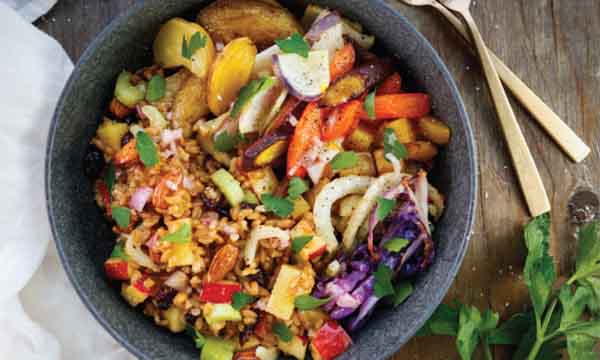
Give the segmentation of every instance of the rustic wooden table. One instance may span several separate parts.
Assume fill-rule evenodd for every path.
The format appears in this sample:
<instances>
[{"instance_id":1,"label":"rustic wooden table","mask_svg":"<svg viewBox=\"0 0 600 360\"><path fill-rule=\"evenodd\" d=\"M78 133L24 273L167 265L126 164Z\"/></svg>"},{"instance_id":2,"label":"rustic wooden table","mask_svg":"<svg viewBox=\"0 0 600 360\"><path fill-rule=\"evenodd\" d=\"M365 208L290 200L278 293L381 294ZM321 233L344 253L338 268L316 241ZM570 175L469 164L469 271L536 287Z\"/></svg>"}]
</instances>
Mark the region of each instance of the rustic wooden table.
<instances>
[{"instance_id":1,"label":"rustic wooden table","mask_svg":"<svg viewBox=\"0 0 600 360\"><path fill-rule=\"evenodd\" d=\"M545 184L553 207L552 248L561 272L570 271L574 252L573 229L568 220L567 201L580 188L596 189L600 184L596 171L600 170L600 95L600 0L474 0L473 13L489 46L565 120L592 147L592 154L581 164L577 165L568 160L519 105L514 107ZM460 273L448 295L448 299L456 298L483 307L490 306L504 317L522 309L528 300L521 275L525 251L521 235L522 225L529 219L510 161L479 66L447 23L430 9L411 8L390 0L398 7L430 41L447 64L461 91L478 140L478 152L480 164L480 189L476 223L470 247ZM135 0L60 0L57 6L36 24L61 42L73 60L77 59L92 39L112 19L133 4ZM414 339L399 352L394 359L458 359L452 339L438 337ZM497 359L509 358L504 349L496 349Z\"/></svg>"}]
</instances>

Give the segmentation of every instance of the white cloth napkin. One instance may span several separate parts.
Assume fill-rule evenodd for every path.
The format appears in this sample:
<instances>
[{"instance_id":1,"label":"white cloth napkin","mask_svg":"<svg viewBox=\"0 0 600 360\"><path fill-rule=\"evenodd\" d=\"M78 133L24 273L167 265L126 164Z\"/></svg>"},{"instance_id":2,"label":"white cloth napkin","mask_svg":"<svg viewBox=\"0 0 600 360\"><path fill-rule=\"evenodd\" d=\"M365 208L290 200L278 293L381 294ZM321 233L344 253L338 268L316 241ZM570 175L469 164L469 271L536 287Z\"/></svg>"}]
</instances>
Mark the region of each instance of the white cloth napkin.
<instances>
[{"instance_id":1,"label":"white cloth napkin","mask_svg":"<svg viewBox=\"0 0 600 360\"><path fill-rule=\"evenodd\" d=\"M121 360L133 358L109 336L85 308L68 281L59 261L53 244L49 244L51 237L46 215L43 183L45 143L50 121L59 95L74 66L63 49L56 41L29 23L47 11L57 0L0 0L0 35L0 48L3 54L0 58L0 160L2 167L0 175L0 225L3 232L0 242L0 359L13 360Z\"/></svg>"}]
</instances>

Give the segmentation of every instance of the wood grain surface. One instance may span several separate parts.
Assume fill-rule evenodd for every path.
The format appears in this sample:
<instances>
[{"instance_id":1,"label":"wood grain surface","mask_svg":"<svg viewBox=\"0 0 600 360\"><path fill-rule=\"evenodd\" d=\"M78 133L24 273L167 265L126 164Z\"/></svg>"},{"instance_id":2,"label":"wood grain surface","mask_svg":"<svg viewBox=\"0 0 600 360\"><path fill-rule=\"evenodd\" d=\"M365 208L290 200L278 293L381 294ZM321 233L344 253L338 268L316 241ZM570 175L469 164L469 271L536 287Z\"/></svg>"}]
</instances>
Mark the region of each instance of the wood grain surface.
<instances>
[{"instance_id":1,"label":"wood grain surface","mask_svg":"<svg viewBox=\"0 0 600 360\"><path fill-rule=\"evenodd\" d=\"M579 188L595 189L600 185L600 128L600 0L474 0L473 14L489 47L502 59L583 138L592 149L592 154L579 166L570 161L543 131L516 102L512 103L549 195L553 210L552 251L562 274L572 269L574 252L573 228L568 222L567 201ZM390 0L430 40L448 66L461 91L476 134L480 167L480 191L476 222L470 248L457 278L447 297L448 301L455 298L483 307L490 306L504 317L522 309L528 301L521 275L525 252L521 234L523 224L528 221L527 210L519 188L492 104L476 59L466 49L459 37L443 19L430 9L411 8ZM59 0L58 6L35 24L61 42L73 60L77 59L92 39L108 22L136 1L130 0ZM412 339L393 359L458 359L452 339L440 337ZM496 359L510 359L507 349L496 348Z\"/></svg>"}]
</instances>

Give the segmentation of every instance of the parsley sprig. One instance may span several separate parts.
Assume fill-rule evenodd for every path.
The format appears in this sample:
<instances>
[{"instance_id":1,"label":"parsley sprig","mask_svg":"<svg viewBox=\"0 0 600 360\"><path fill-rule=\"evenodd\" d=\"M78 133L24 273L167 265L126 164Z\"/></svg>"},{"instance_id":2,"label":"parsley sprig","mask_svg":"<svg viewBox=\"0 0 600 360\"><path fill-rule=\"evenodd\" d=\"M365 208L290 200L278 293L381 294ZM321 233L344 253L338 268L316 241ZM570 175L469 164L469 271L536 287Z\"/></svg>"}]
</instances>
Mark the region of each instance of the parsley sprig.
<instances>
[{"instance_id":1,"label":"parsley sprig","mask_svg":"<svg viewBox=\"0 0 600 360\"><path fill-rule=\"evenodd\" d=\"M181 54L185 59L191 60L193 56L197 50L206 47L207 37L199 32L197 32L192 35L188 42L188 40L185 35L183 36Z\"/></svg>"},{"instance_id":2,"label":"parsley sprig","mask_svg":"<svg viewBox=\"0 0 600 360\"><path fill-rule=\"evenodd\" d=\"M294 32L290 37L286 39L276 40L275 42L281 50L285 53L289 53L296 54L305 58L308 58L310 49L310 46L298 32Z\"/></svg>"}]
</instances>

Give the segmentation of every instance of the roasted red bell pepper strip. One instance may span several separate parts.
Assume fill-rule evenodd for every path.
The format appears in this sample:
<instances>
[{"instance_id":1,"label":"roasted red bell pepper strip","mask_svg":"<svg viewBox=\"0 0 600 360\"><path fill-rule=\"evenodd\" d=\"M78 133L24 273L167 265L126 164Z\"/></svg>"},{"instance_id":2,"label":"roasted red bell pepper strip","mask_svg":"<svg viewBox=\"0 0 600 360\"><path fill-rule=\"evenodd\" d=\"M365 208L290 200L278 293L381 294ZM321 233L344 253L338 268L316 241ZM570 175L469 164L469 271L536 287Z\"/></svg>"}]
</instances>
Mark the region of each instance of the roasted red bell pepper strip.
<instances>
[{"instance_id":1,"label":"roasted red bell pepper strip","mask_svg":"<svg viewBox=\"0 0 600 360\"><path fill-rule=\"evenodd\" d=\"M380 95L397 94L401 92L402 79L399 73L395 72L382 82L382 84L377 88L376 95Z\"/></svg>"},{"instance_id":2,"label":"roasted red bell pepper strip","mask_svg":"<svg viewBox=\"0 0 600 360\"><path fill-rule=\"evenodd\" d=\"M356 57L356 53L354 47L352 43L348 43L343 47L336 51L331 62L330 67L330 77L331 81L334 81L347 73L353 69L355 63Z\"/></svg>"},{"instance_id":3,"label":"roasted red bell pepper strip","mask_svg":"<svg viewBox=\"0 0 600 360\"><path fill-rule=\"evenodd\" d=\"M110 217L112 213L111 200L111 196L108 190L108 188L105 182L99 179L96 183L97 189L100 194L101 195L103 204L106 212Z\"/></svg>"},{"instance_id":4,"label":"roasted red bell pepper strip","mask_svg":"<svg viewBox=\"0 0 600 360\"><path fill-rule=\"evenodd\" d=\"M331 141L336 139L345 137L355 130L359 123L359 116L362 106L362 102L358 100L354 100L339 106L331 112L329 116L324 118L323 122L321 138L325 141Z\"/></svg>"},{"instance_id":5,"label":"roasted red bell pepper strip","mask_svg":"<svg viewBox=\"0 0 600 360\"><path fill-rule=\"evenodd\" d=\"M200 296L200 302L217 303L232 303L232 296L237 292L241 291L241 286L237 283L215 282L204 284Z\"/></svg>"},{"instance_id":6,"label":"roasted red bell pepper strip","mask_svg":"<svg viewBox=\"0 0 600 360\"><path fill-rule=\"evenodd\" d=\"M127 261L123 259L115 258L111 258L106 260L104 266L105 272L109 279L124 281L129 279L129 265Z\"/></svg>"},{"instance_id":7,"label":"roasted red bell pepper strip","mask_svg":"<svg viewBox=\"0 0 600 360\"><path fill-rule=\"evenodd\" d=\"M430 98L427 94L417 93L403 93L401 94L393 94L377 96L375 98L375 119L378 120L402 118L418 118L429 114L430 110ZM372 121L363 107L360 118L362 120Z\"/></svg>"},{"instance_id":8,"label":"roasted red bell pepper strip","mask_svg":"<svg viewBox=\"0 0 600 360\"><path fill-rule=\"evenodd\" d=\"M351 345L352 341L348 334L345 331L337 322L330 320L325 323L315 334L311 343L311 347L316 351L322 360L331 360L345 352L347 348Z\"/></svg>"},{"instance_id":9,"label":"roasted red bell pepper strip","mask_svg":"<svg viewBox=\"0 0 600 360\"><path fill-rule=\"evenodd\" d=\"M313 102L308 104L296 126L292 139L288 148L287 161L287 172L288 176L296 176L303 177L306 175L306 171L302 165L301 161L307 152L313 145L316 139L320 137L320 131L322 112L317 103Z\"/></svg>"}]
</instances>

